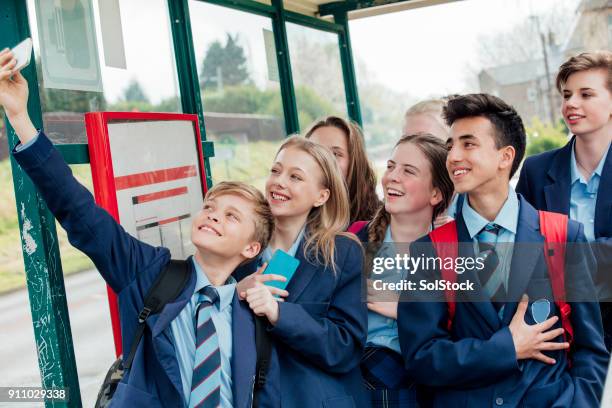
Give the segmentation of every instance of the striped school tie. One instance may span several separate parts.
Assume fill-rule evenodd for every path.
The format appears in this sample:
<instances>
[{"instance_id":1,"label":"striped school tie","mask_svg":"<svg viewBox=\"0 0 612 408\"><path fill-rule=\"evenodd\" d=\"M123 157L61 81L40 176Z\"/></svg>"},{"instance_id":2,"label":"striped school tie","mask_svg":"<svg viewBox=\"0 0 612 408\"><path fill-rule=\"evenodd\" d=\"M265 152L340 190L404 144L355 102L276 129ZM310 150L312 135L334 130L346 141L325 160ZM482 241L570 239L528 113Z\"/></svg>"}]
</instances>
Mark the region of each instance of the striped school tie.
<instances>
[{"instance_id":1,"label":"striped school tie","mask_svg":"<svg viewBox=\"0 0 612 408\"><path fill-rule=\"evenodd\" d=\"M476 236L478 242L479 252L479 257L485 258L484 264L484 268L480 270L478 277L486 295L491 299L496 310L499 310L503 306L505 295L505 291L501 274L497 273L499 269L499 259L495 248L500 231L502 227L494 223L488 223Z\"/></svg>"},{"instance_id":2,"label":"striped school tie","mask_svg":"<svg viewBox=\"0 0 612 408\"><path fill-rule=\"evenodd\" d=\"M211 286L207 286L199 291L200 295L196 315L196 348L190 400L189 408L210 408L220 406L221 367L220 366L221 362L219 344L218 338L214 324L211 317L211 311L214 306L219 300L219 296L216 289Z\"/></svg>"}]
</instances>

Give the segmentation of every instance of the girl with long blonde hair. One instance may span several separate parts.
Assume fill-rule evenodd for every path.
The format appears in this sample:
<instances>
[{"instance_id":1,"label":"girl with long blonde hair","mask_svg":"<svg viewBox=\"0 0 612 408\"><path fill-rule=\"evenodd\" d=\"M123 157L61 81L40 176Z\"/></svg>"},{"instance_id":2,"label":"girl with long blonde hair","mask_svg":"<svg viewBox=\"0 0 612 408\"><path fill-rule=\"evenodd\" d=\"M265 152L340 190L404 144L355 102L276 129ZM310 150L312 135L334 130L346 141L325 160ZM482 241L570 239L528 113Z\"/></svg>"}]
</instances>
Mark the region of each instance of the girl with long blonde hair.
<instances>
[{"instance_id":1,"label":"girl with long blonde hair","mask_svg":"<svg viewBox=\"0 0 612 408\"><path fill-rule=\"evenodd\" d=\"M360 244L354 235L344 232L349 223L350 208L346 189L337 163L327 148L295 135L282 144L276 156L265 186L265 193L275 219L275 228L268 246L263 252L260 263L269 261L276 250L283 250L301 262L284 291L266 286L263 281L280 278L269 275L262 275L265 265L241 281L237 289L254 313L267 319L268 328L280 366L280 398L284 406L295 407L347 406L368 406L362 388L359 364L366 338L367 308L361 297L361 275L363 264L363 252ZM237 272L238 278L256 270L258 264L254 261Z\"/></svg>"}]
</instances>

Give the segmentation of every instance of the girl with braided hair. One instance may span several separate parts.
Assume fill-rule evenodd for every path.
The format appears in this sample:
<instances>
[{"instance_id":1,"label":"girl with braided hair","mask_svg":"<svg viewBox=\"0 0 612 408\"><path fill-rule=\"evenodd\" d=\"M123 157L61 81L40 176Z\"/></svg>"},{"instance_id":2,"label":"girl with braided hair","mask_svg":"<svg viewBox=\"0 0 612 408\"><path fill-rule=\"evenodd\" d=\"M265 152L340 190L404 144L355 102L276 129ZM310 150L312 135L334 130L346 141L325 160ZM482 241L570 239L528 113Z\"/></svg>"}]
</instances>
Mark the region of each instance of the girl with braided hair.
<instances>
[{"instance_id":1,"label":"girl with braided hair","mask_svg":"<svg viewBox=\"0 0 612 408\"><path fill-rule=\"evenodd\" d=\"M396 144L381 181L384 194L384 205L380 207L371 221L357 233L366 249L366 272L373 271L374 258L394 257L398 248L407 248L411 242L431 231L434 219L445 211L453 194L453 185L445 166L447 150L443 142L431 134L404 135ZM368 279L368 334L365 353L362 359L361 366L365 386L369 393L373 407L418 407L417 394L413 383L404 373L397 328L397 293L377 290L372 285L372 280ZM403 275L394 270L369 275L377 280L390 281L401 279Z\"/></svg>"}]
</instances>

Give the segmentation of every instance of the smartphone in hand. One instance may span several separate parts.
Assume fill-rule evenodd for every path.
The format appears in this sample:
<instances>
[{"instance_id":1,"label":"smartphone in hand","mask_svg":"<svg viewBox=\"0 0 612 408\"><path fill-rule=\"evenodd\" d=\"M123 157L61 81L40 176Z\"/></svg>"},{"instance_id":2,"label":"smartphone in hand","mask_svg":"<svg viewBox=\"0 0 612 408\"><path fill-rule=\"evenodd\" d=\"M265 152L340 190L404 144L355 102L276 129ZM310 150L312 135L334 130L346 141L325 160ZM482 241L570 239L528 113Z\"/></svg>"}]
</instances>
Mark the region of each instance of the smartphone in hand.
<instances>
[{"instance_id":1,"label":"smartphone in hand","mask_svg":"<svg viewBox=\"0 0 612 408\"><path fill-rule=\"evenodd\" d=\"M299 265L300 261L280 249L277 249L268 264L263 274L274 274L284 276L287 280L283 282L279 281L269 281L265 282L266 285L285 290L287 286Z\"/></svg>"},{"instance_id":2,"label":"smartphone in hand","mask_svg":"<svg viewBox=\"0 0 612 408\"><path fill-rule=\"evenodd\" d=\"M32 39L29 37L24 40L15 46L11 51L17 61L17 63L14 69L15 71L19 71L28 66L29 65L32 53Z\"/></svg>"}]
</instances>

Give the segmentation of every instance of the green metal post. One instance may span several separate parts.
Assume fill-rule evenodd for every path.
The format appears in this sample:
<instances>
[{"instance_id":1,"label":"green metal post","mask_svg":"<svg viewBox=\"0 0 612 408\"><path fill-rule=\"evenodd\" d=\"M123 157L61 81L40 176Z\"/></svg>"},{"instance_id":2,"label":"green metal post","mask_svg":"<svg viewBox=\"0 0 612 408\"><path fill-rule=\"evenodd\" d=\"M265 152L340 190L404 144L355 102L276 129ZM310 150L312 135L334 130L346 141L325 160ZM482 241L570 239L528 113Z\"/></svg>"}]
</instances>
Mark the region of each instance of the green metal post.
<instances>
[{"instance_id":1,"label":"green metal post","mask_svg":"<svg viewBox=\"0 0 612 408\"><path fill-rule=\"evenodd\" d=\"M299 122L296 98L293 82L286 28L286 22L285 13L282 0L272 0L272 6L276 9L272 17L272 21L277 57L281 91L287 134L299 132L300 127Z\"/></svg>"},{"instance_id":2,"label":"green metal post","mask_svg":"<svg viewBox=\"0 0 612 408\"><path fill-rule=\"evenodd\" d=\"M341 62L342 66L348 113L351 119L363 126L356 78L350 38L347 11L342 11L334 14L335 22L345 28L338 34Z\"/></svg>"},{"instance_id":3,"label":"green metal post","mask_svg":"<svg viewBox=\"0 0 612 408\"><path fill-rule=\"evenodd\" d=\"M69 389L69 403L46 402L46 407L82 407L64 284L54 217L49 211L30 180L15 161L11 157L11 163L29 298L42 385L45 389L58 388ZM0 3L0 48L14 45L24 38L30 36L26 2L21 0L5 0ZM35 65L33 62L22 72L28 81L30 97L28 103L28 110L36 127L42 128L42 113L40 104ZM18 140L13 128L5 119L9 147L15 146Z\"/></svg>"},{"instance_id":4,"label":"green metal post","mask_svg":"<svg viewBox=\"0 0 612 408\"><path fill-rule=\"evenodd\" d=\"M168 6L174 46L174 50L178 75L182 107L184 113L192 113L198 115L202 140L206 140L206 134L203 111L203 105L200 91L199 80L197 69L197 63L194 49L189 11L188 0L168 0ZM212 186L212 177L209 158L205 157L206 181L209 188ZM213 151L212 146L209 151Z\"/></svg>"}]
</instances>

